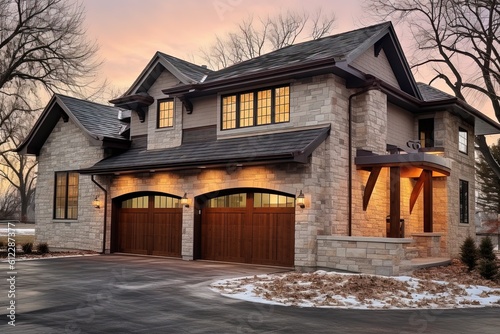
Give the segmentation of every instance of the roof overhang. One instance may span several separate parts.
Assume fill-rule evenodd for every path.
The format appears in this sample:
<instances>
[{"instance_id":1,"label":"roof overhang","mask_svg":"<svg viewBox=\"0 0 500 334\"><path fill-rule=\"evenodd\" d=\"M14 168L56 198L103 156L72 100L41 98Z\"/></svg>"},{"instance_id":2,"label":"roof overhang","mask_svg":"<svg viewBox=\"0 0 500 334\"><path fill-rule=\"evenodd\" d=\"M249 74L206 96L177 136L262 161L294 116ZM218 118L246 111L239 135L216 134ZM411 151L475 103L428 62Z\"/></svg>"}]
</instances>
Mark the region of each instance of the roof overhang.
<instances>
[{"instance_id":1,"label":"roof overhang","mask_svg":"<svg viewBox=\"0 0 500 334\"><path fill-rule=\"evenodd\" d=\"M419 152L417 153L398 154L378 155L374 154L364 155L359 155L355 157L355 163L358 170L365 170L370 171L376 167L401 167L401 176L404 177L414 178L419 176L422 170L431 170L434 177L450 176L451 164L450 160L444 157L433 154Z\"/></svg>"},{"instance_id":2,"label":"roof overhang","mask_svg":"<svg viewBox=\"0 0 500 334\"><path fill-rule=\"evenodd\" d=\"M373 76L369 75L367 77L369 81L378 86L380 90L387 94L389 101L404 108L415 113L423 113L441 111L446 110L457 115L474 126L474 135L487 135L500 134L500 124L478 110L474 108L464 101L455 97L429 101L424 101L417 99L410 95Z\"/></svg>"},{"instance_id":3,"label":"roof overhang","mask_svg":"<svg viewBox=\"0 0 500 334\"><path fill-rule=\"evenodd\" d=\"M158 150L149 150L145 147L141 148L133 148L121 154L104 159L93 166L79 171L83 174L114 174L193 169L199 169L223 167L230 169L243 166L294 162L303 164L308 162L310 154L329 136L330 126L317 128L261 135L249 137L242 137L219 140L212 142L189 143L176 147Z\"/></svg>"}]
</instances>

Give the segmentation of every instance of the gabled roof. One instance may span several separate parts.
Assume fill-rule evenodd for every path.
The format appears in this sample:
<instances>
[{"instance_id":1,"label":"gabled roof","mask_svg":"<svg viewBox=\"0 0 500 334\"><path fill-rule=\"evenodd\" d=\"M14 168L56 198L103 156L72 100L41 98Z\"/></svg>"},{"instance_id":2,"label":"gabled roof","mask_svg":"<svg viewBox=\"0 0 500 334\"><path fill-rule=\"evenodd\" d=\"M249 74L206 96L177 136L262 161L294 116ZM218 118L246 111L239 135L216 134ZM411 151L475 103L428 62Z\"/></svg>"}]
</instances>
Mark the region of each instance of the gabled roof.
<instances>
[{"instance_id":1,"label":"gabled roof","mask_svg":"<svg viewBox=\"0 0 500 334\"><path fill-rule=\"evenodd\" d=\"M424 110L428 110L434 107L441 108L444 106L448 106L457 114L464 119L474 124L474 131L475 135L481 135L500 134L500 124L496 121L490 118L483 113L469 105L464 101L458 98L429 85L419 82L418 85L424 100L423 107L424 105Z\"/></svg>"},{"instance_id":2,"label":"gabled roof","mask_svg":"<svg viewBox=\"0 0 500 334\"><path fill-rule=\"evenodd\" d=\"M213 71L205 67L194 64L161 52L157 51L145 68L129 89L125 92L123 96L145 92L147 91L165 69L167 70L178 79L180 84L191 84L199 82L209 73Z\"/></svg>"},{"instance_id":3,"label":"gabled roof","mask_svg":"<svg viewBox=\"0 0 500 334\"><path fill-rule=\"evenodd\" d=\"M420 94L393 27L390 22L383 23L351 31L301 43L291 45L263 55L208 74L204 80L193 83L181 83L175 87L165 89L163 92L168 95L186 94L191 92L213 90L229 87L231 85L245 85L273 80L284 79L324 73L334 73L345 78L350 86L362 86L367 81L367 76L350 66L353 61L373 46L376 54L383 49L386 54L402 90L409 95L421 99Z\"/></svg>"},{"instance_id":4,"label":"gabled roof","mask_svg":"<svg viewBox=\"0 0 500 334\"><path fill-rule=\"evenodd\" d=\"M129 172L159 170L170 170L190 168L199 168L221 166L235 166L268 163L287 162L295 162L306 163L309 156L329 135L330 127L314 128L278 133L194 143L187 143L177 147L153 150L147 150L146 145L136 146L120 154L102 160L89 168L80 170L81 173L94 174L105 174L121 172Z\"/></svg>"},{"instance_id":5,"label":"gabled roof","mask_svg":"<svg viewBox=\"0 0 500 334\"><path fill-rule=\"evenodd\" d=\"M118 119L119 112L123 109L83 100L55 93L44 110L30 133L23 142L16 150L24 154L38 154L43 145L57 123L62 117L65 122L69 119L73 122L81 129L82 133L95 143L108 147L115 147L124 148L129 146L129 142L128 138L122 135L124 127L129 124Z\"/></svg>"},{"instance_id":6,"label":"gabled roof","mask_svg":"<svg viewBox=\"0 0 500 334\"><path fill-rule=\"evenodd\" d=\"M291 45L263 55L231 66L209 74L205 82L210 82L248 74L253 72L264 71L272 69L285 68L294 65L328 59L337 62L348 60L352 60L357 56L361 54L378 40L388 33L391 23L387 22L372 26L330 36Z\"/></svg>"}]
</instances>

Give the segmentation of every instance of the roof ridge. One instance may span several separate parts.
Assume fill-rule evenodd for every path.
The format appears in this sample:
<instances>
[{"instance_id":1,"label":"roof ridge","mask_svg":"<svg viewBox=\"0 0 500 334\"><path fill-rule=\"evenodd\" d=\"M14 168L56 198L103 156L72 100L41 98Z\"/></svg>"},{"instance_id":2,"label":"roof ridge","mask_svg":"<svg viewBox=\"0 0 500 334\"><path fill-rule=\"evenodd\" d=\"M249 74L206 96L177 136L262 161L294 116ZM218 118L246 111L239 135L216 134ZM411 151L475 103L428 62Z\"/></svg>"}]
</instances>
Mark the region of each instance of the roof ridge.
<instances>
[{"instance_id":1,"label":"roof ridge","mask_svg":"<svg viewBox=\"0 0 500 334\"><path fill-rule=\"evenodd\" d=\"M106 107L118 110L123 109L112 105L109 105L93 101L85 99L79 98L72 96L67 95L58 93L55 93L53 94L59 97L63 97L68 98L82 102L89 103L97 105L104 107Z\"/></svg>"},{"instance_id":2,"label":"roof ridge","mask_svg":"<svg viewBox=\"0 0 500 334\"><path fill-rule=\"evenodd\" d=\"M204 67L201 65L196 64L191 62L177 57L163 52L161 51L157 51L157 53L163 56L170 57L183 62L192 66L195 66L201 70L206 71L213 72L215 72L207 67Z\"/></svg>"}]
</instances>

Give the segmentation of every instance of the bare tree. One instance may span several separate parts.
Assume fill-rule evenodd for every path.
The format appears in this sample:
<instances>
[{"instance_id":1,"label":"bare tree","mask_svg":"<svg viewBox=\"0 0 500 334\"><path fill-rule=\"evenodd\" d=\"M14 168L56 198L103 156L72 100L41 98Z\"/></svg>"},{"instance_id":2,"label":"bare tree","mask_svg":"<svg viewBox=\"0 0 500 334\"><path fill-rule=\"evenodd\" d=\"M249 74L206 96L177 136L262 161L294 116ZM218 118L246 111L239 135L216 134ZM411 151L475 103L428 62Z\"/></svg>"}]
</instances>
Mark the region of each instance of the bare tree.
<instances>
[{"instance_id":1,"label":"bare tree","mask_svg":"<svg viewBox=\"0 0 500 334\"><path fill-rule=\"evenodd\" d=\"M487 99L495 112L496 118L500 121L500 4L499 0L370 0L367 4L373 14L384 20L392 18L407 25L417 42L415 53L410 61L415 69L425 68L435 72L429 83L440 79L452 90L456 97L466 101L481 98ZM496 176L500 179L500 164L492 155L486 142L485 136L476 136L476 144L484 158L492 168Z\"/></svg>"},{"instance_id":2,"label":"bare tree","mask_svg":"<svg viewBox=\"0 0 500 334\"><path fill-rule=\"evenodd\" d=\"M93 81L99 62L94 61L98 46L85 40L85 32L83 28L84 10L82 6L75 2L60 0L0 0L0 89L2 93L16 94L14 85L21 83L35 84L38 88L43 87L51 91L61 91L82 94L88 89L89 80Z\"/></svg>"},{"instance_id":3,"label":"bare tree","mask_svg":"<svg viewBox=\"0 0 500 334\"><path fill-rule=\"evenodd\" d=\"M27 221L28 206L31 202L35 190L37 163L35 157L17 154L14 150L19 146L33 124L34 124L36 113L28 113L16 114L15 111L4 125L2 129L7 136L4 140L4 144L0 146L0 179L8 183L11 189L16 189L19 202L20 221ZM9 111L12 110L19 111L17 103L17 99L8 99L1 100L0 109Z\"/></svg>"},{"instance_id":4,"label":"bare tree","mask_svg":"<svg viewBox=\"0 0 500 334\"><path fill-rule=\"evenodd\" d=\"M83 97L102 91L104 83L99 84L95 78L100 62L96 59L97 45L88 41L85 37L84 22L84 7L76 1L54 0L0 0L0 182L3 178L17 191L21 204L21 215L25 218L27 207L34 189L36 162L30 157L20 156L13 152L14 148L19 145L28 131L27 127L33 124L33 118L40 109L40 91L67 93Z\"/></svg>"},{"instance_id":5,"label":"bare tree","mask_svg":"<svg viewBox=\"0 0 500 334\"><path fill-rule=\"evenodd\" d=\"M329 34L332 30L335 19L334 14L325 14L319 9L311 16L305 12L286 11L279 14L274 17L266 17L266 18L250 16L238 24L234 32L230 32L223 36L216 36L214 43L205 49L201 49L201 57L211 69L221 69L243 61L257 57L266 53L272 51L291 45L299 41L310 39L317 39Z\"/></svg>"},{"instance_id":6,"label":"bare tree","mask_svg":"<svg viewBox=\"0 0 500 334\"><path fill-rule=\"evenodd\" d=\"M16 218L17 213L19 209L19 204L20 204L16 189L13 188L8 186L7 190L0 192L0 220L5 220L12 219Z\"/></svg>"}]
</instances>

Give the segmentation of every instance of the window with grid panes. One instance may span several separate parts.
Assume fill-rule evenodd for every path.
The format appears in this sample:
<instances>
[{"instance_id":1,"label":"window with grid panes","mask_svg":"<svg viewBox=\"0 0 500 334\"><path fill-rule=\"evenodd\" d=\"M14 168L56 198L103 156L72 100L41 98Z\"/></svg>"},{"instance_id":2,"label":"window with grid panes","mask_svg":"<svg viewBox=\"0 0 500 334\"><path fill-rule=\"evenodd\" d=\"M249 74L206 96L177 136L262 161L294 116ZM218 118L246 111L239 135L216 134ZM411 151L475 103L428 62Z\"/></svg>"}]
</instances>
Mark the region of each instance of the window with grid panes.
<instances>
[{"instance_id":1,"label":"window with grid panes","mask_svg":"<svg viewBox=\"0 0 500 334\"><path fill-rule=\"evenodd\" d=\"M290 86L283 86L279 87L223 96L221 100L221 128L224 130L254 126L288 122L290 122Z\"/></svg>"}]
</instances>

